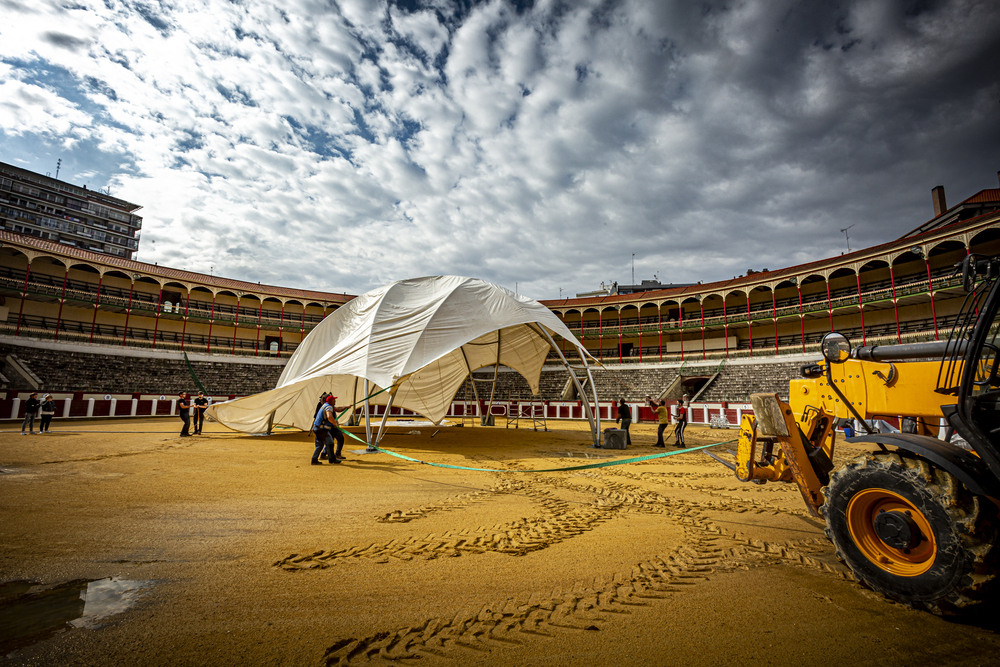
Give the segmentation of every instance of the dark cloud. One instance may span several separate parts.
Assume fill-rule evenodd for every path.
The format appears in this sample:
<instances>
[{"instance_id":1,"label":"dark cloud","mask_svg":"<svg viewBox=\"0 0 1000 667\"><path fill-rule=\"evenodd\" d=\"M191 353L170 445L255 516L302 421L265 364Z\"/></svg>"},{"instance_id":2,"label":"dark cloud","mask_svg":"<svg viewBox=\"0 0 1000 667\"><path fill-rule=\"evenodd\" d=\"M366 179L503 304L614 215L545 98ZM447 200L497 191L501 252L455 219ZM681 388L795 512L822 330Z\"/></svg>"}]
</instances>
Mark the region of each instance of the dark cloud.
<instances>
[{"instance_id":1,"label":"dark cloud","mask_svg":"<svg viewBox=\"0 0 1000 667\"><path fill-rule=\"evenodd\" d=\"M44 41L55 46L75 52L85 49L89 43L88 41L68 34L55 32L47 32L40 36Z\"/></svg>"}]
</instances>

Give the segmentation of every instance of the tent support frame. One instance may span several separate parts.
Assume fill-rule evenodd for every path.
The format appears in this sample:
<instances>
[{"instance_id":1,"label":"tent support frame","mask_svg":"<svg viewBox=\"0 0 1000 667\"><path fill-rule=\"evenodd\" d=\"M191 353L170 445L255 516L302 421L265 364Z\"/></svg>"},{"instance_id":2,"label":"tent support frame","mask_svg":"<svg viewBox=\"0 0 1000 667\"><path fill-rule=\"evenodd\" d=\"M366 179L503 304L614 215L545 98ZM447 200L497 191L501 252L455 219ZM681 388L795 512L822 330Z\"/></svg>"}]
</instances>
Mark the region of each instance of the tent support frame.
<instances>
[{"instance_id":1,"label":"tent support frame","mask_svg":"<svg viewBox=\"0 0 1000 667\"><path fill-rule=\"evenodd\" d=\"M364 405L366 436L366 441L369 449L372 447L372 439L371 418L369 398L370 394L369 389L369 380L365 378L364 385L364 392L365 396L364 401Z\"/></svg>"},{"instance_id":2,"label":"tent support frame","mask_svg":"<svg viewBox=\"0 0 1000 667\"><path fill-rule=\"evenodd\" d=\"M354 386L351 399L352 403L352 407L356 405L357 399L357 393L359 378L355 376ZM354 425L360 422L357 410L352 409L352 413L350 418L347 425Z\"/></svg>"},{"instance_id":3,"label":"tent support frame","mask_svg":"<svg viewBox=\"0 0 1000 667\"><path fill-rule=\"evenodd\" d=\"M377 448L380 444L383 437L389 415L391 410L395 395L395 392L390 392L385 411L378 430L374 447L370 444L366 451L377 451Z\"/></svg>"},{"instance_id":4,"label":"tent support frame","mask_svg":"<svg viewBox=\"0 0 1000 667\"><path fill-rule=\"evenodd\" d=\"M497 330L497 342L496 361L494 365L494 373L488 406L485 415L481 419L481 425L486 426L492 414L492 409L498 378L501 349L501 330Z\"/></svg>"},{"instance_id":5,"label":"tent support frame","mask_svg":"<svg viewBox=\"0 0 1000 667\"><path fill-rule=\"evenodd\" d=\"M468 371L476 403L476 417L480 416L480 405L477 387L476 386L476 382L463 345L460 349ZM463 420L465 416L463 413Z\"/></svg>"},{"instance_id":6,"label":"tent support frame","mask_svg":"<svg viewBox=\"0 0 1000 667\"><path fill-rule=\"evenodd\" d=\"M600 433L600 422L599 405L596 390L590 369L583 354L578 350L583 366L587 373L593 391L597 413L595 423L595 414L591 407L586 394L572 367L549 333L544 327L539 325L538 329L548 341L552 349L556 351L569 374L575 386L583 404L584 410L591 428L593 446L601 447Z\"/></svg>"}]
</instances>

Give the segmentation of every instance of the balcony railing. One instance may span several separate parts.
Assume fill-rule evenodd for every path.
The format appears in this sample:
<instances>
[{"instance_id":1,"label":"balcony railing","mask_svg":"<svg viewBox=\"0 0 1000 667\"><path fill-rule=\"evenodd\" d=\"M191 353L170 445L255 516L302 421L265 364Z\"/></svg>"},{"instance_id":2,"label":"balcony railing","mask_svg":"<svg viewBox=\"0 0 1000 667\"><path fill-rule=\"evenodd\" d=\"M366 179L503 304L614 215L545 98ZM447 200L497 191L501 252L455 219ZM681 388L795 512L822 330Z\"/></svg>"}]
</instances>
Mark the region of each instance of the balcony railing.
<instances>
[{"instance_id":1,"label":"balcony railing","mask_svg":"<svg viewBox=\"0 0 1000 667\"><path fill-rule=\"evenodd\" d=\"M240 308L238 319L236 306L216 304L213 311L212 302L191 300L187 305L186 313L189 320L230 324L238 323L254 327L260 322L261 327L309 331L325 318L320 315L306 314L303 319L302 313L265 310L259 313L257 309ZM157 296L147 292L135 291L130 296L128 290L103 285L98 296L97 285L70 279L65 287L65 296L67 300L91 305L95 302L118 309L149 314L158 312L178 318L183 318L185 314L185 304L159 303L150 299ZM64 292L62 279L32 275L27 282L28 295L43 295L47 297L61 298ZM0 268L0 289L20 293L25 286L23 271L18 272L8 268Z\"/></svg>"},{"instance_id":2,"label":"balcony railing","mask_svg":"<svg viewBox=\"0 0 1000 667\"><path fill-rule=\"evenodd\" d=\"M700 331L703 325L701 316L697 314L680 322L675 319L658 322L656 317L632 318L622 318L620 329L616 320L606 321L601 325L598 321L570 322L566 326L581 338L592 338L630 334L687 331ZM808 301L803 300L801 311L802 315L859 306L857 291L827 300L826 295ZM720 314L704 317L704 328L711 328L729 324L747 324L747 308L735 307L723 316L720 310L706 311ZM770 321L776 318L795 316L801 314L797 301L794 306L788 306L775 310L768 308L751 308L752 321ZM896 299L909 295L928 292L928 280L924 279L896 285ZM892 287L879 284L876 289L862 292L862 304L868 304L892 299ZM961 286L961 276L952 276L950 271L946 274L933 279L934 292Z\"/></svg>"},{"instance_id":3,"label":"balcony railing","mask_svg":"<svg viewBox=\"0 0 1000 667\"><path fill-rule=\"evenodd\" d=\"M84 342L121 347L140 348L194 352L209 352L213 354L281 358L290 357L299 344L282 341L282 351L271 351L263 340L255 340L218 336L211 337L188 333L183 335L177 332L161 331L129 326L127 335L124 327L101 324L93 324L93 335L90 323L64 320L59 322L58 341ZM19 336L47 340L56 340L56 319L33 316L22 316L19 330L15 318L0 324L0 334L13 335L19 332Z\"/></svg>"}]
</instances>

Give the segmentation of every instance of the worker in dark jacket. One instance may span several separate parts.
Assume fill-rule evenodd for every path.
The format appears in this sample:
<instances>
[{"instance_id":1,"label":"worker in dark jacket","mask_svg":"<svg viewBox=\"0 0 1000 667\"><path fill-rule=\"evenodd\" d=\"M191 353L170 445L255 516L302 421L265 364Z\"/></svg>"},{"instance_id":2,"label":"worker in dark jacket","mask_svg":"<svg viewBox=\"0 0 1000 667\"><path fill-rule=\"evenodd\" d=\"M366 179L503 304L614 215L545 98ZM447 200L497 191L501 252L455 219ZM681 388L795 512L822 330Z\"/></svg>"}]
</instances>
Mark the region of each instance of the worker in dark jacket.
<instances>
[{"instance_id":1,"label":"worker in dark jacket","mask_svg":"<svg viewBox=\"0 0 1000 667\"><path fill-rule=\"evenodd\" d=\"M36 392L32 392L25 404L25 416L22 425L21 435L34 434L34 421L39 411L40 405Z\"/></svg>"},{"instance_id":2,"label":"worker in dark jacket","mask_svg":"<svg viewBox=\"0 0 1000 667\"><path fill-rule=\"evenodd\" d=\"M618 408L618 416L616 419L616 423L621 422L621 429L626 432L626 445L631 446L631 442L629 430L630 425L632 422L632 416L630 407L626 403L624 398L620 398Z\"/></svg>"},{"instance_id":3,"label":"worker in dark jacket","mask_svg":"<svg viewBox=\"0 0 1000 667\"><path fill-rule=\"evenodd\" d=\"M190 413L191 403L189 395L184 392L180 392L178 395L178 399L177 403L180 417L183 423L183 426L180 433L180 437L190 437L189 429L190 427Z\"/></svg>"}]
</instances>

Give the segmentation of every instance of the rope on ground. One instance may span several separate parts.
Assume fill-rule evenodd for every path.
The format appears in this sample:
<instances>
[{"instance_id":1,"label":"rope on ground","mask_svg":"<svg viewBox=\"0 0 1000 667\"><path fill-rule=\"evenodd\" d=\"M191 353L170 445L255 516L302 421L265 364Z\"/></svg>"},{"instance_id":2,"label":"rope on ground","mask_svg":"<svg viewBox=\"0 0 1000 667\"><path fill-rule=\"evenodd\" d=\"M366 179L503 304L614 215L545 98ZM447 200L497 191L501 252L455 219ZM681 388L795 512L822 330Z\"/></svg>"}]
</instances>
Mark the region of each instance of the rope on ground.
<instances>
[{"instance_id":1,"label":"rope on ground","mask_svg":"<svg viewBox=\"0 0 1000 667\"><path fill-rule=\"evenodd\" d=\"M429 462L413 458L380 447L372 446L378 451L404 460L434 467L473 471L515 473L541 473L571 471L609 467L654 460L683 453L687 453L706 449L726 444L730 444L738 440L734 439L726 441L705 445L680 449L674 451L648 455L619 460L576 466L531 470L518 470L468 467ZM345 431L350 436L363 443L364 441L350 433Z\"/></svg>"}]
</instances>

